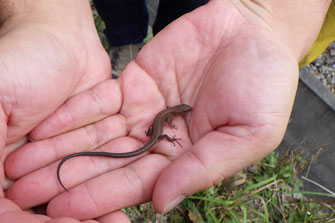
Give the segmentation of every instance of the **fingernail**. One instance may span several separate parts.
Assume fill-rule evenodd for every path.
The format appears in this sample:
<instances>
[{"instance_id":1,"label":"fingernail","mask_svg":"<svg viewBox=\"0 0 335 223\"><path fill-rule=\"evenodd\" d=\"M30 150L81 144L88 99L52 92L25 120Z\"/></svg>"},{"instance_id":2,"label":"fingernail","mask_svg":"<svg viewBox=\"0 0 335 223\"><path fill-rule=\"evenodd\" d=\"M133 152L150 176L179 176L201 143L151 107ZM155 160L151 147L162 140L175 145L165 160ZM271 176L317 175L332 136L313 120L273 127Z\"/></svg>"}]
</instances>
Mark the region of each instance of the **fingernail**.
<instances>
[{"instance_id":1,"label":"fingernail","mask_svg":"<svg viewBox=\"0 0 335 223\"><path fill-rule=\"evenodd\" d=\"M178 205L181 201L185 199L185 196L181 195L179 196L166 205L164 209L163 210L163 214L165 214L170 211Z\"/></svg>"}]
</instances>

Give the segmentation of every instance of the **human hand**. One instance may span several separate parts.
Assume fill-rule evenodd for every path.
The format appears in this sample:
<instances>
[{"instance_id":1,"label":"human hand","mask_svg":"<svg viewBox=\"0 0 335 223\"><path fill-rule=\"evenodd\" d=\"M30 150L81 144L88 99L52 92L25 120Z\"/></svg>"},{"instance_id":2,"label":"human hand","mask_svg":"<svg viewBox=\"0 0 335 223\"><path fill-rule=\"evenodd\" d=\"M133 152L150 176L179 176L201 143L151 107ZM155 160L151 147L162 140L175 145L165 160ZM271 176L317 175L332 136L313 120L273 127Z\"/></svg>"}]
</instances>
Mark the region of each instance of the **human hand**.
<instances>
[{"instance_id":1,"label":"human hand","mask_svg":"<svg viewBox=\"0 0 335 223\"><path fill-rule=\"evenodd\" d=\"M31 1L23 5L18 1L10 1L1 1L1 6L8 5L11 16L1 25L0 34L0 102L1 106L0 113L0 157L3 152L5 144L7 145L16 143L40 122L56 110L59 105L63 104L66 99L83 91L110 77L111 73L109 58L101 45L93 23L89 1L58 1L53 3L42 1ZM4 182L3 168L0 166L0 182ZM6 7L1 8L1 12L5 11ZM6 150L5 154L10 153Z\"/></svg>"},{"instance_id":2,"label":"human hand","mask_svg":"<svg viewBox=\"0 0 335 223\"><path fill-rule=\"evenodd\" d=\"M72 218L67 217L55 218L53 219L45 215L39 214L34 214L32 210L28 211L24 211L19 208L14 202L3 197L3 192L1 188L0 195L0 222L3 223L61 223L77 223L81 222ZM102 217L95 220L91 220L81 221L83 223L100 223L123 222L129 222L126 217L125 214L120 211Z\"/></svg>"},{"instance_id":3,"label":"human hand","mask_svg":"<svg viewBox=\"0 0 335 223\"><path fill-rule=\"evenodd\" d=\"M8 196L23 207L28 207L51 200L48 207L48 213L52 216L71 216L81 219L96 217L115 210L152 199L156 210L160 212L167 212L185 197L215 184L228 177L271 152L279 143L284 133L293 103L298 77L298 69L297 64L306 49L301 45L292 46L279 35L278 27L269 25L260 17L243 5L234 4L229 1L213 0L207 5L181 18L166 28L144 47L136 59L127 66L120 79L107 81L89 91L73 97L61 108L32 132L30 137L41 140L26 145L9 157L6 164L7 174L13 178L20 178L8 191ZM82 157L69 160L62 168L61 177L71 192L58 195L62 190L56 179L57 163L52 163L71 153L96 149L111 152L123 152L137 149L147 140L144 133L157 112L166 107L182 103L190 104L195 108L184 120L178 116L174 122L178 127L176 131L165 128L165 132L170 135L174 131L182 140L183 149L173 147L169 142L161 142L152 151L153 153L127 159L112 159L89 157ZM28 155L30 160L20 166ZM68 113L78 118L70 120ZM41 195L40 190L48 192ZM100 121L94 123L98 116Z\"/></svg>"},{"instance_id":4,"label":"human hand","mask_svg":"<svg viewBox=\"0 0 335 223\"><path fill-rule=\"evenodd\" d=\"M75 219L67 217L62 217L53 219L45 214L45 209L44 205L43 205L37 209L36 208L23 211L21 208L12 201L4 197L5 192L2 188L0 185L0 223L18 223L22 222L27 223L79 223L79 221ZM115 211L99 218L92 220L83 221L83 223L107 223L116 222L125 223L129 223L129 219L123 212L119 211ZM18 147L21 146L27 142L27 138L23 138L23 139L14 144L6 147L5 152L14 150ZM3 183L7 186L11 183L8 180ZM38 210L37 213L33 210ZM1 163L3 162L1 159Z\"/></svg>"}]
</instances>

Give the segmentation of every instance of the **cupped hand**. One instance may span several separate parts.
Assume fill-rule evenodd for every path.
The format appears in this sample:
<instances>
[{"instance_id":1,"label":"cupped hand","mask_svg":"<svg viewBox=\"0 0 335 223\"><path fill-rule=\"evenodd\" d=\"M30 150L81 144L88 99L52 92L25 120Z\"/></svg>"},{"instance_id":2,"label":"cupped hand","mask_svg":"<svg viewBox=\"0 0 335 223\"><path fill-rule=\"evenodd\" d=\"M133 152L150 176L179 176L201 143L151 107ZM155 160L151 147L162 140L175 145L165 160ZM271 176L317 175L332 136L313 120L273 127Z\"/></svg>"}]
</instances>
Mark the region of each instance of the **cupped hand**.
<instances>
[{"instance_id":1,"label":"cupped hand","mask_svg":"<svg viewBox=\"0 0 335 223\"><path fill-rule=\"evenodd\" d=\"M45 121L32 131L30 137L38 141L27 144L7 158L6 171L11 178L18 179L8 191L7 196L21 206L25 208L49 201L48 212L50 216L72 216L79 219L87 219L103 215L114 210L152 200L157 212L168 212L185 197L216 184L268 154L280 143L287 125L295 94L298 76L297 57L292 50L264 20L243 5L233 4L229 1L213 0L206 5L182 17L167 27L143 48L135 60L129 64L122 74L120 80L109 80L87 91L73 97ZM135 150L148 140L144 132L150 125L156 113L167 107L183 103L193 106L193 110L185 116L174 117L173 124L178 126L177 130L165 127L164 132L182 139L182 148L175 147L169 142L161 141L150 152L138 157L124 159L89 157L74 158L66 162L61 170L61 177L66 187L70 188L70 192L64 192L57 181L56 172L58 161L68 154L81 151L99 150L111 152L123 152Z\"/></svg>"},{"instance_id":2,"label":"cupped hand","mask_svg":"<svg viewBox=\"0 0 335 223\"><path fill-rule=\"evenodd\" d=\"M69 3L69 1L60 1L50 4L43 1L33 1L23 6L18 2L12 5L11 15L2 25L0 31L0 109L0 157L5 145L15 143L54 111L70 97L91 88L99 82L109 78L111 74L109 58L101 45L93 23L90 6L87 1L76 1L76 3Z\"/></svg>"}]
</instances>

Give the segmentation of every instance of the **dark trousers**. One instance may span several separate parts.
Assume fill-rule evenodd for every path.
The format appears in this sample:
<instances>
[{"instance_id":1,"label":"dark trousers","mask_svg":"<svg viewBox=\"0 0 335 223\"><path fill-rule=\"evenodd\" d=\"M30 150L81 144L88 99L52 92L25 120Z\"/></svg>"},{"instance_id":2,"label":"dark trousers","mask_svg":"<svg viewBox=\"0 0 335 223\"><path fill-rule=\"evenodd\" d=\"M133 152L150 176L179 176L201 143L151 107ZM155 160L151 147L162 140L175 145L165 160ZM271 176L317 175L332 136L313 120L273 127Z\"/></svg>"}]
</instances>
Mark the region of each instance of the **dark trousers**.
<instances>
[{"instance_id":1,"label":"dark trousers","mask_svg":"<svg viewBox=\"0 0 335 223\"><path fill-rule=\"evenodd\" d=\"M108 40L112 46L119 46L129 44L141 43L147 34L149 15L147 9L145 0L93 0L96 8L101 17L104 21L106 25L105 33ZM153 27L153 33L156 34L171 22L186 13L191 11L200 6L205 4L210 0L160 0L159 3L157 14Z\"/></svg>"}]
</instances>

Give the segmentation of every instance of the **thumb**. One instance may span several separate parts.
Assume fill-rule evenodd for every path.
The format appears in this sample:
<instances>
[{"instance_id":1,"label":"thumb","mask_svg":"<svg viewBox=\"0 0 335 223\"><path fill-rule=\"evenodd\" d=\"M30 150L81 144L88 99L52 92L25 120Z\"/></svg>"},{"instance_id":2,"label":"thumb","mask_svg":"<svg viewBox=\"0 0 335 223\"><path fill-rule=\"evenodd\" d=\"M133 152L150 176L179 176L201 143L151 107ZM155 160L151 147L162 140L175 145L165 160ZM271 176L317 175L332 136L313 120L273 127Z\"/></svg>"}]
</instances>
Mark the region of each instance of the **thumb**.
<instances>
[{"instance_id":1,"label":"thumb","mask_svg":"<svg viewBox=\"0 0 335 223\"><path fill-rule=\"evenodd\" d=\"M162 173L159 177L155 186L152 199L155 209L161 213L167 213L176 206L186 197L217 184L226 178L231 176L264 156L274 148L274 145L262 143L258 140L246 140L230 134L226 134L218 131L213 131L204 136L195 144L191 147L189 151L170 164Z\"/></svg>"}]
</instances>

